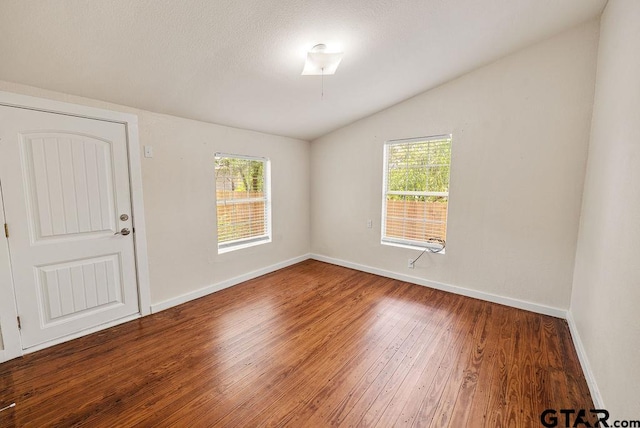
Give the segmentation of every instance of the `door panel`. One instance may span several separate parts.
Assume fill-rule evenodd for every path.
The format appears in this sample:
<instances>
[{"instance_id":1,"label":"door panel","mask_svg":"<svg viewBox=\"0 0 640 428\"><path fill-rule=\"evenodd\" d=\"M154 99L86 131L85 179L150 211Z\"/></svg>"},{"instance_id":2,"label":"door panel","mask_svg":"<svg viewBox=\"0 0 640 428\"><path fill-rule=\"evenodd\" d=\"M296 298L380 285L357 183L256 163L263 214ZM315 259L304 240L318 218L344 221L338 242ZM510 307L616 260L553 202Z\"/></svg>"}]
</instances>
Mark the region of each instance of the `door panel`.
<instances>
[{"instance_id":1,"label":"door panel","mask_svg":"<svg viewBox=\"0 0 640 428\"><path fill-rule=\"evenodd\" d=\"M31 203L33 242L48 238L107 231L113 233L115 227L113 214L115 210L113 180L110 174L113 170L111 163L111 143L84 136L60 133L22 135L23 153L25 161L25 177L28 183L27 190Z\"/></svg>"},{"instance_id":2,"label":"door panel","mask_svg":"<svg viewBox=\"0 0 640 428\"><path fill-rule=\"evenodd\" d=\"M139 312L134 255L133 235L115 234L123 228L132 228L127 151L126 130L123 124L10 107L0 106L0 179L3 185L6 219L10 229L9 244L17 305L22 324L21 335L24 349L33 346L128 316ZM122 213L129 217L124 221L119 218Z\"/></svg>"},{"instance_id":3,"label":"door panel","mask_svg":"<svg viewBox=\"0 0 640 428\"><path fill-rule=\"evenodd\" d=\"M120 275L120 263L118 255L107 255L109 256L98 257L40 267L37 268L37 282L38 300L41 304L41 311L44 325L54 324L65 318L90 316L97 311L124 304L122 299L123 293Z\"/></svg>"}]
</instances>

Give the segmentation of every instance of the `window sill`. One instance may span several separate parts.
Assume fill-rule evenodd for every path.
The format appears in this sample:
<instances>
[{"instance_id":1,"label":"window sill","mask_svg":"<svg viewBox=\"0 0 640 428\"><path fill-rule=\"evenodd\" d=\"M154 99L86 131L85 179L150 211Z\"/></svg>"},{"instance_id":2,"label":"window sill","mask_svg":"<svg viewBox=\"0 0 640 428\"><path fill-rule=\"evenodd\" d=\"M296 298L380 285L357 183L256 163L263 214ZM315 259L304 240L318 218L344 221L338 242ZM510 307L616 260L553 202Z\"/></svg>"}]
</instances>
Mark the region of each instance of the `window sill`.
<instances>
[{"instance_id":1,"label":"window sill","mask_svg":"<svg viewBox=\"0 0 640 428\"><path fill-rule=\"evenodd\" d=\"M444 255L446 251L446 248L444 248L440 251L435 251L439 248L425 244L415 243L417 244L403 243L399 242L387 241L382 240L380 244L384 245L402 248L414 250L421 251L432 249L434 251L430 251L430 253L435 254Z\"/></svg>"},{"instance_id":2,"label":"window sill","mask_svg":"<svg viewBox=\"0 0 640 428\"><path fill-rule=\"evenodd\" d=\"M252 247L264 244L270 243L272 240L270 236L258 239L244 240L240 240L235 242L231 242L225 243L223 247L218 246L218 254L222 254L238 250Z\"/></svg>"}]
</instances>

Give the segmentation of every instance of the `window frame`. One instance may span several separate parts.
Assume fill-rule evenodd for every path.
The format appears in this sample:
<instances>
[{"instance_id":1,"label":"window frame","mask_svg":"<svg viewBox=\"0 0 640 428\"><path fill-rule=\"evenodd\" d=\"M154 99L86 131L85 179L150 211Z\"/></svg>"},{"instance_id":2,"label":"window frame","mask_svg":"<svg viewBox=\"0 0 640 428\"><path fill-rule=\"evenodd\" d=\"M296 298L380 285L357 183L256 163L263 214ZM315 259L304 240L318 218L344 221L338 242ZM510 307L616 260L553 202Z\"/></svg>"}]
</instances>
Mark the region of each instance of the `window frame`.
<instances>
[{"instance_id":1,"label":"window frame","mask_svg":"<svg viewBox=\"0 0 640 428\"><path fill-rule=\"evenodd\" d=\"M271 197L271 162L269 158L264 157L225 153L226 152L215 152L214 157L216 163L219 158L225 158L263 162L263 177L264 197L260 198L249 198L233 200L233 204L249 203L252 201L264 201L265 205L265 218L264 222L265 234L257 236L247 237L221 243L219 242L218 219L218 206L228 204L230 200L218 200L217 180L214 175L214 181L216 205L216 232L217 250L218 254L222 254L237 250L251 247L272 242L272 220Z\"/></svg>"},{"instance_id":2,"label":"window frame","mask_svg":"<svg viewBox=\"0 0 640 428\"><path fill-rule=\"evenodd\" d=\"M383 148L383 171L381 231L381 244L385 245L418 250L430 250L439 254L445 254L445 250L441 246L433 244L428 241L420 241L386 236L387 218L387 195L394 195L419 196L447 196L447 210L446 223L448 223L449 199L450 190L451 164L451 159L449 159L449 184L447 192L409 191L390 191L388 187L388 175L389 169L388 165L389 147L395 145L403 144L418 143L448 139L451 148L453 141L452 134L441 134L431 136L389 140L385 141Z\"/></svg>"}]
</instances>

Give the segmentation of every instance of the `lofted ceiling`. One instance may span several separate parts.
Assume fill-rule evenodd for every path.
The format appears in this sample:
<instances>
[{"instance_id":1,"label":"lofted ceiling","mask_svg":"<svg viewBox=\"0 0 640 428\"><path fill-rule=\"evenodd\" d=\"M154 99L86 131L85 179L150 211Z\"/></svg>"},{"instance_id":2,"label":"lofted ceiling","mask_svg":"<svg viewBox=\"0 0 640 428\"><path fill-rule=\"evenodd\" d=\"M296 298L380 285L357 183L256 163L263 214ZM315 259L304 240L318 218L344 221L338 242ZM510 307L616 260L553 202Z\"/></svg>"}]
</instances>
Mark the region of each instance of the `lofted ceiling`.
<instances>
[{"instance_id":1,"label":"lofted ceiling","mask_svg":"<svg viewBox=\"0 0 640 428\"><path fill-rule=\"evenodd\" d=\"M309 140L381 110L514 51L599 15L607 0L151 0L1 0L0 5L0 79L192 119ZM324 96L321 100L321 76L300 76L307 50L319 42L344 51L344 57L335 75L324 77Z\"/></svg>"}]
</instances>

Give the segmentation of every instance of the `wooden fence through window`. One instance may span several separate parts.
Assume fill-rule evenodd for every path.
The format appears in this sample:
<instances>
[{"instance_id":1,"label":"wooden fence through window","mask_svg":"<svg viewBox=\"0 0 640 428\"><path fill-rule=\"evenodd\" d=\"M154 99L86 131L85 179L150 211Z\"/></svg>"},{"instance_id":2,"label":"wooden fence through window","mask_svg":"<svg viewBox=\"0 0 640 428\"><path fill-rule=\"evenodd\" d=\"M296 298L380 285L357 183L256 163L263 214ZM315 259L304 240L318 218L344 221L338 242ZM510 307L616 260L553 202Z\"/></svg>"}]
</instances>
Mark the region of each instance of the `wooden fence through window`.
<instances>
[{"instance_id":1,"label":"wooden fence through window","mask_svg":"<svg viewBox=\"0 0 640 428\"><path fill-rule=\"evenodd\" d=\"M388 237L421 241L425 241L434 238L446 240L447 202L433 202L409 200L387 200L386 233Z\"/></svg>"},{"instance_id":2,"label":"wooden fence through window","mask_svg":"<svg viewBox=\"0 0 640 428\"><path fill-rule=\"evenodd\" d=\"M261 192L216 191L218 201L226 201L229 203L217 203L217 211L218 243L265 235L266 231L265 220L266 216L264 200L258 200L243 202L232 202L242 199L261 198L265 195Z\"/></svg>"}]
</instances>

